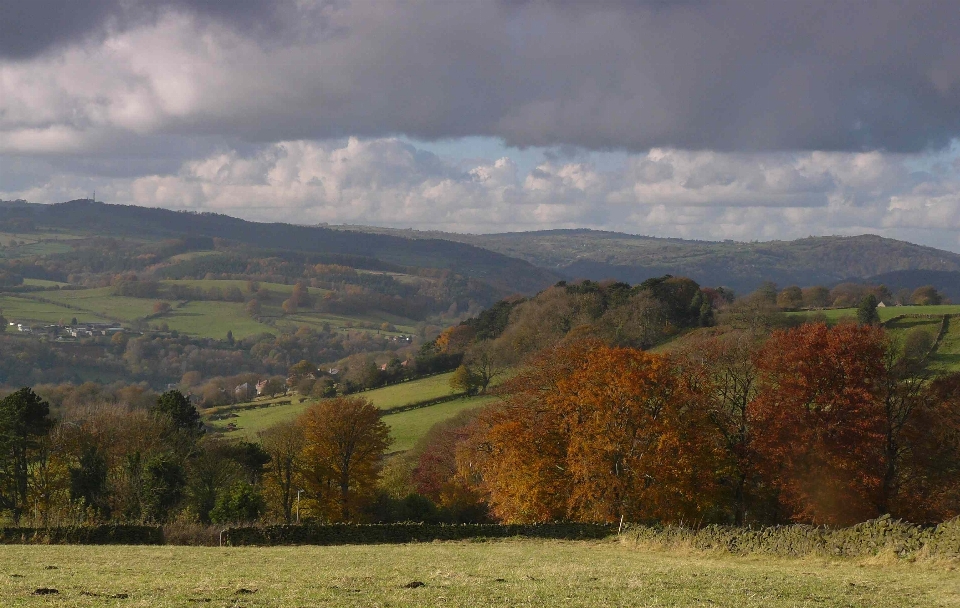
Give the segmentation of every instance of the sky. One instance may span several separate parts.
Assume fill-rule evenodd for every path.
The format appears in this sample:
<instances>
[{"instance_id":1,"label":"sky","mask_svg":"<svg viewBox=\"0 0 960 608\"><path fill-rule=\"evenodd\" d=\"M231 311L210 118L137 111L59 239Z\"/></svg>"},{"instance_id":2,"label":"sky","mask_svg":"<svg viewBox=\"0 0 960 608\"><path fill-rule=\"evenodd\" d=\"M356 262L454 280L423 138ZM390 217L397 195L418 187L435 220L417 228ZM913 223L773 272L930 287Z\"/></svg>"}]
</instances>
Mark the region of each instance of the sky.
<instances>
[{"instance_id":1,"label":"sky","mask_svg":"<svg viewBox=\"0 0 960 608\"><path fill-rule=\"evenodd\" d=\"M705 239L768 240L832 234L878 234L960 252L960 4L952 0L735 1L689 0L70 0L0 0L0 199L50 203L92 196L105 202L223 213L259 221L376 225L467 232L492 232L583 227L650 235Z\"/></svg>"}]
</instances>

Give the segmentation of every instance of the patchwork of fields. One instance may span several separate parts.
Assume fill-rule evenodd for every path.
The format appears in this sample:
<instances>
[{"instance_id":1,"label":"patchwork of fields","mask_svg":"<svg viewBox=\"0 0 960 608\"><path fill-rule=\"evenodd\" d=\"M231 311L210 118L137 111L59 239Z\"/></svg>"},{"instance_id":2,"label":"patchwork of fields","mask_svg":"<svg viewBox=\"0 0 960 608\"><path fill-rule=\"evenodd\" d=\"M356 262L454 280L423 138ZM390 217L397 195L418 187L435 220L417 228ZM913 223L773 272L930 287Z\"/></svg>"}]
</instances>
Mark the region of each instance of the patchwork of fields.
<instances>
[{"instance_id":1,"label":"patchwork of fields","mask_svg":"<svg viewBox=\"0 0 960 608\"><path fill-rule=\"evenodd\" d=\"M613 539L602 541L560 541L518 540L365 546L233 548L160 546L5 546L0 554L0 570L6 580L0 587L0 605L15 607L52 606L102 607L107 606L148 606L160 608L198 605L258 608L302 606L448 606L488 608L492 606L727 606L741 608L770 608L803 606L892 608L951 606L960 604L960 579L951 565L894 563L890 559L870 561L744 557L653 551ZM37 589L55 590L41 595Z\"/></svg>"},{"instance_id":2,"label":"patchwork of fields","mask_svg":"<svg viewBox=\"0 0 960 608\"><path fill-rule=\"evenodd\" d=\"M257 334L296 330L300 325L320 329L327 325L336 330L381 332L388 335L409 334L415 330L415 321L387 313L379 312L354 315L340 315L303 310L291 315L283 315L279 303L293 291L293 286L276 283L260 283L261 287L271 291L276 301L263 304L260 320L252 318L246 311L244 302L195 300L184 303L171 302L172 310L161 316L153 316L156 299L117 296L112 287L74 290L54 290L16 294L0 294L0 311L9 321L42 324L67 323L74 317L80 322L118 322L128 325L139 319L147 318L151 325L166 324L169 329L193 336L223 339L230 330L237 339ZM207 290L215 287L224 290L235 286L246 293L246 281L230 280L180 280L160 282L164 287L176 284ZM25 285L45 287L58 286L57 282L28 279ZM310 296L321 298L325 290L309 287ZM396 328L388 333L378 328L385 322Z\"/></svg>"}]
</instances>

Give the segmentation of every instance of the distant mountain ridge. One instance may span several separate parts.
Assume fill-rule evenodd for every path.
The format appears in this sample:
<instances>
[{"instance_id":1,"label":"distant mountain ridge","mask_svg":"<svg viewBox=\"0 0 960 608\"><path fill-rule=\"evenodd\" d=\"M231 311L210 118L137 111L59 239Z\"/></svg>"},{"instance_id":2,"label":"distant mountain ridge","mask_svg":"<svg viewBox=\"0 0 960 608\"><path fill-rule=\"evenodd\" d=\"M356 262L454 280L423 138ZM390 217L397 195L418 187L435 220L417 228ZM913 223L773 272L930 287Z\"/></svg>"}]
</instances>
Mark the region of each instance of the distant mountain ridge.
<instances>
[{"instance_id":1,"label":"distant mountain ridge","mask_svg":"<svg viewBox=\"0 0 960 608\"><path fill-rule=\"evenodd\" d=\"M213 213L178 212L162 209L100 203L82 199L54 205L29 204L23 201L0 202L2 216L30 218L39 224L66 229L79 229L105 236L169 238L191 236L223 238L257 248L362 257L404 266L449 269L459 274L481 280L505 292L533 293L561 279L615 279L635 284L663 274L687 276L706 286L726 286L745 294L768 280L781 285L833 285L846 281L883 283L894 289L933 284L955 301L960 301L960 254L873 235L810 237L791 241L745 242L725 241L717 242L643 236L587 229L566 229L479 235L359 226L309 226L281 223L259 223Z\"/></svg>"},{"instance_id":2,"label":"distant mountain ridge","mask_svg":"<svg viewBox=\"0 0 960 608\"><path fill-rule=\"evenodd\" d=\"M411 237L446 238L486 248L551 270L567 278L616 279L636 284L650 277L670 274L687 276L705 285L730 287L741 293L753 290L766 279L782 285L831 285L848 280L863 280L892 273L890 280L905 281L894 286L905 287L916 281L906 276L913 271L960 272L960 254L874 235L810 237L792 241L744 242L726 241L716 242L642 236L586 229L558 230L476 235L367 228L344 225L343 230L370 231ZM942 274L935 277L952 286L952 275Z\"/></svg>"}]
</instances>

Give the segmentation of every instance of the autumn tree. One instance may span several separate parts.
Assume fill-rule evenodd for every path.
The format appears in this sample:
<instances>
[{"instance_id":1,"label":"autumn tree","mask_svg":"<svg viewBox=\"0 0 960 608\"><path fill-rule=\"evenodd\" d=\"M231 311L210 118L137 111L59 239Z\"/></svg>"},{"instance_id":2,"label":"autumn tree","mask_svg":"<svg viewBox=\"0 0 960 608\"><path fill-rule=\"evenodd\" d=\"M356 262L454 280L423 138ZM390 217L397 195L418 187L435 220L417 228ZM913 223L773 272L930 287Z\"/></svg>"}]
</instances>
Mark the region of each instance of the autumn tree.
<instances>
[{"instance_id":1,"label":"autumn tree","mask_svg":"<svg viewBox=\"0 0 960 608\"><path fill-rule=\"evenodd\" d=\"M777 296L776 303L778 307L786 309L792 309L799 308L803 303L803 293L799 286L791 286L781 290Z\"/></svg>"},{"instance_id":2,"label":"autumn tree","mask_svg":"<svg viewBox=\"0 0 960 608\"><path fill-rule=\"evenodd\" d=\"M262 447L270 456L269 468L264 478L265 493L268 504L273 505L288 524L292 521L294 504L301 472L301 456L304 446L304 435L302 430L295 422L279 423L259 433L259 437Z\"/></svg>"},{"instance_id":3,"label":"autumn tree","mask_svg":"<svg viewBox=\"0 0 960 608\"><path fill-rule=\"evenodd\" d=\"M910 303L914 305L926 306L929 305L938 305L942 303L942 297L936 289L931 285L929 285L920 287L913 291L910 297Z\"/></svg>"},{"instance_id":4,"label":"autumn tree","mask_svg":"<svg viewBox=\"0 0 960 608\"><path fill-rule=\"evenodd\" d=\"M752 409L750 423L758 429L755 445L767 480L779 490L781 505L791 519L816 523L849 524L876 516L881 494L884 444L884 412L879 399L879 387L884 377L886 344L882 329L867 325L842 324L832 328L824 324L806 324L791 330L774 332L755 360L760 372L760 387Z\"/></svg>"},{"instance_id":5,"label":"autumn tree","mask_svg":"<svg viewBox=\"0 0 960 608\"><path fill-rule=\"evenodd\" d=\"M452 374L449 381L450 387L455 391L469 395L474 395L479 389L479 382L476 375L465 365L460 365Z\"/></svg>"},{"instance_id":6,"label":"autumn tree","mask_svg":"<svg viewBox=\"0 0 960 608\"><path fill-rule=\"evenodd\" d=\"M171 310L171 306L169 302L157 301L153 307L153 315L162 315L167 313Z\"/></svg>"},{"instance_id":7,"label":"autumn tree","mask_svg":"<svg viewBox=\"0 0 960 608\"><path fill-rule=\"evenodd\" d=\"M295 284L291 294L290 300L298 307L309 307L311 304L311 300L308 287L301 281Z\"/></svg>"},{"instance_id":8,"label":"autumn tree","mask_svg":"<svg viewBox=\"0 0 960 608\"><path fill-rule=\"evenodd\" d=\"M254 318L256 318L260 316L262 309L259 299L252 299L247 302L245 309L248 315Z\"/></svg>"},{"instance_id":9,"label":"autumn tree","mask_svg":"<svg viewBox=\"0 0 960 608\"><path fill-rule=\"evenodd\" d=\"M472 345L466 353L465 362L476 383L480 393L486 393L491 383L501 376L507 371L508 367L498 351L494 342L489 340Z\"/></svg>"},{"instance_id":10,"label":"autumn tree","mask_svg":"<svg viewBox=\"0 0 960 608\"><path fill-rule=\"evenodd\" d=\"M822 308L830 305L830 290L822 286L813 286L802 289L802 305L811 308Z\"/></svg>"},{"instance_id":11,"label":"autumn tree","mask_svg":"<svg viewBox=\"0 0 960 608\"><path fill-rule=\"evenodd\" d=\"M581 521L617 521L621 516L633 521L656 518L668 521L702 516L713 500L714 445L703 433L705 426L701 408L693 405L696 397L683 390L666 358L631 349L611 348L594 341L583 341L546 350L525 370L505 384L506 403L479 416L477 430L463 446L458 458L464 475L474 481L488 501L495 516L507 521L546 521L563 517Z\"/></svg>"},{"instance_id":12,"label":"autumn tree","mask_svg":"<svg viewBox=\"0 0 960 608\"><path fill-rule=\"evenodd\" d=\"M673 356L677 373L691 392L698 395L710 424L714 427L720 450L717 473L718 482L728 495L733 522L739 526L745 523L749 509L762 517L761 501L766 499L756 461L754 442L756 431L751 420L752 409L759 387L759 371L755 362L756 355L763 342L763 335L751 332L734 330L722 333L695 337L682 341Z\"/></svg>"},{"instance_id":13,"label":"autumn tree","mask_svg":"<svg viewBox=\"0 0 960 608\"><path fill-rule=\"evenodd\" d=\"M342 397L320 402L307 410L299 419L304 435L303 463L304 481L321 517L328 520L351 521L359 515L361 508L372 496L376 487L381 459L391 440L388 427L381 418L381 411L365 399Z\"/></svg>"},{"instance_id":14,"label":"autumn tree","mask_svg":"<svg viewBox=\"0 0 960 608\"><path fill-rule=\"evenodd\" d=\"M890 508L899 516L915 522L939 523L960 515L960 374L954 373L933 379L925 385L923 393L902 426L900 462L895 479L897 494Z\"/></svg>"}]
</instances>

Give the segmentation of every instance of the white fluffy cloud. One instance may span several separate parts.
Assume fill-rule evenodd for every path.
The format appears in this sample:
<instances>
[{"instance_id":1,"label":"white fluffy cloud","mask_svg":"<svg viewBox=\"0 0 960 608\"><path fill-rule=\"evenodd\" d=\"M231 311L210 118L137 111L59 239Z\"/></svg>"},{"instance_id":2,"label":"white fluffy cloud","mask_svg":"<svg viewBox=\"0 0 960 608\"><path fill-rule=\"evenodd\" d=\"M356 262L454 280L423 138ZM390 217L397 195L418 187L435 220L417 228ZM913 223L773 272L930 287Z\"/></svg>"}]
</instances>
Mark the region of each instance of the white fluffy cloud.
<instances>
[{"instance_id":1,"label":"white fluffy cloud","mask_svg":"<svg viewBox=\"0 0 960 608\"><path fill-rule=\"evenodd\" d=\"M816 234L878 233L960 250L960 182L946 152L937 163L925 157L924 171L912 167L921 157L875 153L788 153L753 155L656 149L627 157L620 166L602 169L590 162L545 161L525 174L507 157L465 163L441 157L395 138L363 140L351 138L335 142L290 141L264 145L250 151L225 150L184 162L175 173L100 180L100 197L111 202L219 212L266 221L355 223L478 232L585 226L636 233L712 239L758 239L793 238ZM20 197L39 202L55 202L88 194L89 178L62 174L60 178L18 191L0 192L4 198Z\"/></svg>"}]
</instances>

